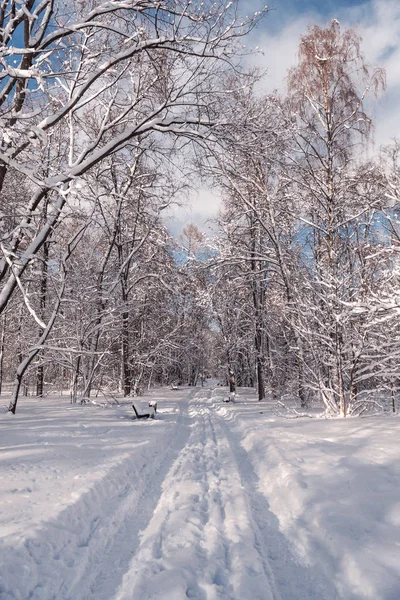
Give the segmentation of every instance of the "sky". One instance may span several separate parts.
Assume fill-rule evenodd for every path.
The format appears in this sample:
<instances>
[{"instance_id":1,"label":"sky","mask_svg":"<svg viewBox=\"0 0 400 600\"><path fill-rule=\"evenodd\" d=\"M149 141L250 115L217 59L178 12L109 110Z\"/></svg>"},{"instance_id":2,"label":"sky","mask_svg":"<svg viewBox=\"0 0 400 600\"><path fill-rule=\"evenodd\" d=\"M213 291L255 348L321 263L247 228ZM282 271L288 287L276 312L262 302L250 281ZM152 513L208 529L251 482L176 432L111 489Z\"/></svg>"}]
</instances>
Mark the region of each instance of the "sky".
<instances>
[{"instance_id":1,"label":"sky","mask_svg":"<svg viewBox=\"0 0 400 600\"><path fill-rule=\"evenodd\" d=\"M387 76L387 92L373 105L372 116L375 124L373 153L380 145L389 143L392 138L400 136L400 0L272 0L268 5L270 10L260 26L255 30L247 41L247 45L254 48L258 47L263 51L253 55L252 62L267 70L265 88L267 92L276 89L281 92L285 92L285 80L288 69L295 64L300 36L306 32L308 26L316 23L322 26L326 26L333 17L341 22L342 28L355 27L362 40L362 51L368 65L385 67ZM215 189L199 189L192 193L187 205L175 210L170 225L175 234L184 223L193 222L208 233L210 225L207 221L217 214L221 199ZM259 0L241 0L242 14L250 14L262 8L266 3Z\"/></svg>"}]
</instances>

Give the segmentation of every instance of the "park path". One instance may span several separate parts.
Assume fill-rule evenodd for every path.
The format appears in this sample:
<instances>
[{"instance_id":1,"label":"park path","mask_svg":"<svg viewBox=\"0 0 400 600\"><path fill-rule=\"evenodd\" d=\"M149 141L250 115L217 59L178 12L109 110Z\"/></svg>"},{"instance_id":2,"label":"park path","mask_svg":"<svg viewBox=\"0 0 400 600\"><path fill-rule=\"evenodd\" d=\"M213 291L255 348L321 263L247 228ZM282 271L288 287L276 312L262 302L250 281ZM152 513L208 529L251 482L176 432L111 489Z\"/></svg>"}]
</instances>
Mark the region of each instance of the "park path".
<instances>
[{"instance_id":1,"label":"park path","mask_svg":"<svg viewBox=\"0 0 400 600\"><path fill-rule=\"evenodd\" d=\"M314 595L313 579L308 571L297 564L286 540L279 531L277 519L271 513L266 499L258 492L257 479L253 467L235 432L231 422L224 419L210 402L211 390L204 389L194 393L184 410L185 426L190 432L176 459L165 476L153 515L142 533L127 570L115 596L115 600L143 600L148 599L179 600L189 598L200 600L277 600L312 599Z\"/></svg>"},{"instance_id":2,"label":"park path","mask_svg":"<svg viewBox=\"0 0 400 600\"><path fill-rule=\"evenodd\" d=\"M311 571L298 563L288 541L280 532L278 520L270 510L267 500L259 491L259 482L249 455L241 444L241 436L231 416L233 407L222 408L220 393L210 388L186 388L165 394L164 403L159 403L159 419L131 422L131 415L117 409L115 414L95 410L88 414L87 421L77 421L66 410L65 434L70 436L67 451L62 436L59 447L54 441L54 452L58 451L57 473L70 469L71 444L82 445L82 459L96 441L99 453L107 455L120 446L121 454L108 468L102 467L85 492L71 494L66 508L34 528L12 548L5 542L1 550L4 572L11 584L0 588L0 600L186 600L312 600L327 597L318 592ZM90 434L91 414L96 427ZM99 440L94 434L95 430L101 432ZM45 435L50 436L47 423Z\"/></svg>"}]
</instances>

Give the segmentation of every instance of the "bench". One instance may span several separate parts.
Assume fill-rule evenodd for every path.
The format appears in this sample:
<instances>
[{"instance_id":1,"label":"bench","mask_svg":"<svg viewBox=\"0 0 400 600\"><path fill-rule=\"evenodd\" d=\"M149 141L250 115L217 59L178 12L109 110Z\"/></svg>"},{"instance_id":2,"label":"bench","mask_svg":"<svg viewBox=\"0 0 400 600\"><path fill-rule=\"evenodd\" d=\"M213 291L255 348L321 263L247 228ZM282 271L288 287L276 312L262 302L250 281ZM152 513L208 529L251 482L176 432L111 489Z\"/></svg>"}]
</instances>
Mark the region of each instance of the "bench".
<instances>
[{"instance_id":1,"label":"bench","mask_svg":"<svg viewBox=\"0 0 400 600\"><path fill-rule=\"evenodd\" d=\"M228 396L223 398L223 402L231 402L235 403L235 392L230 392Z\"/></svg>"},{"instance_id":2,"label":"bench","mask_svg":"<svg viewBox=\"0 0 400 600\"><path fill-rule=\"evenodd\" d=\"M154 408L151 412L145 413L139 413L136 408L134 404L132 404L132 407L134 411L137 418L138 419L153 418L154 420L155 413Z\"/></svg>"},{"instance_id":3,"label":"bench","mask_svg":"<svg viewBox=\"0 0 400 600\"><path fill-rule=\"evenodd\" d=\"M154 409L154 413L157 413L157 401L155 400L151 400L148 402L148 406Z\"/></svg>"}]
</instances>

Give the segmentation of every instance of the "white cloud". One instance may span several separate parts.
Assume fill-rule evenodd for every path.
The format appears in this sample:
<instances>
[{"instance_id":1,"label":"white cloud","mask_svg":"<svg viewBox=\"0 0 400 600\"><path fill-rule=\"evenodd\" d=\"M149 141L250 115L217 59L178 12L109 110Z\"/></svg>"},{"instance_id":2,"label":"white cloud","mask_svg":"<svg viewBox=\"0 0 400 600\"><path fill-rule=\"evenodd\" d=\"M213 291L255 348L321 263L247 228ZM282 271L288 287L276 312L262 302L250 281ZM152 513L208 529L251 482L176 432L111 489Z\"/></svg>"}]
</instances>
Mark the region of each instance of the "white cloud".
<instances>
[{"instance_id":1,"label":"white cloud","mask_svg":"<svg viewBox=\"0 0 400 600\"><path fill-rule=\"evenodd\" d=\"M382 67L386 70L387 80L387 93L377 105L374 116L376 133L375 140L377 145L389 143L392 138L400 135L400 108L398 100L400 91L400 3L396 0L373 0L361 13L353 15L353 20L349 24L358 24L357 28L363 40L362 48L368 65ZM354 16L359 17L355 20Z\"/></svg>"},{"instance_id":2,"label":"white cloud","mask_svg":"<svg viewBox=\"0 0 400 600\"><path fill-rule=\"evenodd\" d=\"M363 51L367 60L374 63L389 62L385 57L392 52L398 53L400 45L400 5L398 0L373 0L363 5L350 11L346 20L346 12L343 13L343 23L349 26L356 26L363 40ZM400 73L397 69L396 78L400 82Z\"/></svg>"},{"instance_id":3,"label":"white cloud","mask_svg":"<svg viewBox=\"0 0 400 600\"><path fill-rule=\"evenodd\" d=\"M287 26L280 32L273 35L266 33L261 34L258 38L257 44L264 54L255 57L255 63L262 67L267 69L265 84L268 91L272 91L276 89L283 91L285 79L288 69L296 63L296 59L300 36L306 29L309 21L303 17Z\"/></svg>"},{"instance_id":4,"label":"white cloud","mask_svg":"<svg viewBox=\"0 0 400 600\"><path fill-rule=\"evenodd\" d=\"M209 233L213 231L213 225L211 221L217 216L218 211L221 206L221 197L218 191L206 188L199 187L198 189L192 192L191 196L183 207L175 205L170 208L165 216L165 220L171 232L175 235L179 233L185 224L190 223L194 223L202 231Z\"/></svg>"}]
</instances>

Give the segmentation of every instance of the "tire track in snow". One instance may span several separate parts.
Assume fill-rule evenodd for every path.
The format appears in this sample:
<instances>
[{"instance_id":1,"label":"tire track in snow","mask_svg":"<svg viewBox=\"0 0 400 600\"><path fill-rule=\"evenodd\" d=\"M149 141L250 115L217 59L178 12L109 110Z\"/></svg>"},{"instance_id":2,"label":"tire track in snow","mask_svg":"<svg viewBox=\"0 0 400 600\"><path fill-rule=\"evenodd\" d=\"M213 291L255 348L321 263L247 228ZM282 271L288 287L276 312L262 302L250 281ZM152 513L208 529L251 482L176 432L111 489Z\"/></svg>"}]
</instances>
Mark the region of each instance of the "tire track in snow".
<instances>
[{"instance_id":1,"label":"tire track in snow","mask_svg":"<svg viewBox=\"0 0 400 600\"><path fill-rule=\"evenodd\" d=\"M232 600L238 598L246 600L280 600L280 596L277 591L272 573L263 546L260 542L259 528L249 502L247 486L244 484L240 468L229 439L215 414L208 409L207 417L210 433L218 449L218 470L217 474L222 483L220 490L220 501L223 508L223 523L224 535L229 566L228 576L232 583L233 589Z\"/></svg>"}]
</instances>

